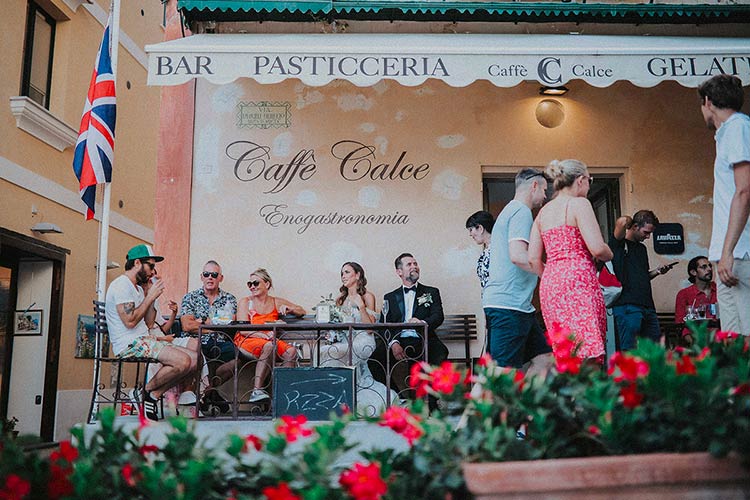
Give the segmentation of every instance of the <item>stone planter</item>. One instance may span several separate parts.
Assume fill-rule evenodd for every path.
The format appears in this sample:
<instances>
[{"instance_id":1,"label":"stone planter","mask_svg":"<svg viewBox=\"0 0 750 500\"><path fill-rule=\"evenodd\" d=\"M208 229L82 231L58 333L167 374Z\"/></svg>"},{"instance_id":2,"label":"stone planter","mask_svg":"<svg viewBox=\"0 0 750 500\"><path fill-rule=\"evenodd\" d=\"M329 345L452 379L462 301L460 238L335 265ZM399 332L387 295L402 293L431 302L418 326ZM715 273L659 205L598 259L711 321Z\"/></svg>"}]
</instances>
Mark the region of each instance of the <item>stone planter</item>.
<instances>
[{"instance_id":1,"label":"stone planter","mask_svg":"<svg viewBox=\"0 0 750 500\"><path fill-rule=\"evenodd\" d=\"M750 470L743 468L736 457L717 459L706 453L664 453L654 454L486 463L464 463L463 470L468 489L478 499L559 499L563 500L618 499L656 499L660 500L695 499L750 499Z\"/></svg>"}]
</instances>

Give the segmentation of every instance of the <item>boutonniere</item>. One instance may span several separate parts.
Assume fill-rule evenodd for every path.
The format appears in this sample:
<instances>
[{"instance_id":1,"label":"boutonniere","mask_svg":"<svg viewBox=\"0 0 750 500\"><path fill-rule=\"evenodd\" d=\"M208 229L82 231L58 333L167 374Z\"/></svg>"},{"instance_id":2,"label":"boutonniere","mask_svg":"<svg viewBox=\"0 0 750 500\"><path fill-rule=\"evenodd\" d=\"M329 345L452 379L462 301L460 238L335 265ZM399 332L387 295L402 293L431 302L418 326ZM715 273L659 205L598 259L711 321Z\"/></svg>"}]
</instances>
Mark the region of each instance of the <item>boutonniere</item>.
<instances>
[{"instance_id":1,"label":"boutonniere","mask_svg":"<svg viewBox=\"0 0 750 500\"><path fill-rule=\"evenodd\" d=\"M433 301L431 293L425 293L423 294L417 298L417 302L419 306L427 306L431 305Z\"/></svg>"}]
</instances>

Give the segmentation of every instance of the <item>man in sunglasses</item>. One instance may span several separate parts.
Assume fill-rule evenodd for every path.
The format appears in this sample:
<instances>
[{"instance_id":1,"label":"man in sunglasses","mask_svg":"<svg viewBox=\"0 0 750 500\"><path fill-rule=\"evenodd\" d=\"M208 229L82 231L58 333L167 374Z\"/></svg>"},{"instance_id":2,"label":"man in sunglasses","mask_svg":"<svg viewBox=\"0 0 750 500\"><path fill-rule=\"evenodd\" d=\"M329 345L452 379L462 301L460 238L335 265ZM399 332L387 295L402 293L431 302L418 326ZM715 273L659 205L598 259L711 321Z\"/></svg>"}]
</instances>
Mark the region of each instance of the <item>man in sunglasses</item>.
<instances>
[{"instance_id":1,"label":"man in sunglasses","mask_svg":"<svg viewBox=\"0 0 750 500\"><path fill-rule=\"evenodd\" d=\"M197 365L197 352L159 340L149 334L147 323L153 323L155 315L154 303L164 291L164 283L157 278L145 294L140 284L146 282L156 275L155 265L164 258L155 255L150 246L141 244L134 247L127 253L124 273L109 285L106 295L105 313L111 342L114 354L119 357L148 357L158 359L163 366L148 382L143 392L131 392L131 398L142 405L146 417L152 420L159 420L157 402L168 389L194 376Z\"/></svg>"},{"instance_id":2,"label":"man in sunglasses","mask_svg":"<svg viewBox=\"0 0 750 500\"><path fill-rule=\"evenodd\" d=\"M188 292L182 299L181 308L182 314L181 319L182 331L190 335L197 336L201 326L211 325L217 311L226 311L232 314L230 319L235 319L237 308L237 297L219 288L223 278L221 266L215 260L209 260L203 267L200 277L202 284L201 288ZM232 338L218 333L212 333L201 337L201 349L204 357L209 366L210 382L210 387L217 387L232 376L235 356L235 349ZM219 396L218 391L208 391L205 397L219 403L224 408L228 408Z\"/></svg>"}]
</instances>

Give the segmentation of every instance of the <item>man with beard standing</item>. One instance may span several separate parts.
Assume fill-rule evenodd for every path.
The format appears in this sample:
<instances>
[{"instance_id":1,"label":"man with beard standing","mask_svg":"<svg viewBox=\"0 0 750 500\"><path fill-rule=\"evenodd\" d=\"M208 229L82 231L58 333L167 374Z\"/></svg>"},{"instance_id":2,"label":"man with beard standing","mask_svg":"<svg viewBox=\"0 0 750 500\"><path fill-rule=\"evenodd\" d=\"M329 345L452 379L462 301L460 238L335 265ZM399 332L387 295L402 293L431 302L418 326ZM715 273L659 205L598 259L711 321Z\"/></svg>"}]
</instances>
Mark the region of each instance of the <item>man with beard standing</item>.
<instances>
[{"instance_id":1,"label":"man with beard standing","mask_svg":"<svg viewBox=\"0 0 750 500\"><path fill-rule=\"evenodd\" d=\"M153 304L164 291L164 284L158 278L150 287L146 295L139 283L145 283L156 274L155 263L162 261L163 257L154 255L153 251L149 245L142 244L131 248L126 257L125 272L109 285L106 295L105 311L111 344L114 354L119 357L148 357L156 359L164 366L148 382L142 394L134 392L130 395L142 406L145 416L151 420L159 420L157 402L167 390L194 375L197 365L197 352L176 346L151 336L146 323L153 323L156 313Z\"/></svg>"},{"instance_id":2,"label":"man with beard standing","mask_svg":"<svg viewBox=\"0 0 750 500\"><path fill-rule=\"evenodd\" d=\"M716 285L713 281L713 274L712 265L706 256L697 256L690 260L687 268L689 277L688 278L692 285L679 291L676 297L675 308L675 324L684 324L689 307L694 308L705 308L705 319L715 319L717 298ZM688 328L683 328L682 333L683 340L690 346L693 342L693 338Z\"/></svg>"},{"instance_id":3,"label":"man with beard standing","mask_svg":"<svg viewBox=\"0 0 750 500\"><path fill-rule=\"evenodd\" d=\"M648 240L659 223L657 216L651 210L640 210L632 216L623 216L617 219L613 233L609 240L609 245L615 255L612 261L615 273L622 286L622 293L612 307L620 350L625 351L636 348L638 337L644 337L658 343L662 337L653 299L651 281L656 277L667 273L673 266L666 265L650 270L647 249L642 242Z\"/></svg>"}]
</instances>

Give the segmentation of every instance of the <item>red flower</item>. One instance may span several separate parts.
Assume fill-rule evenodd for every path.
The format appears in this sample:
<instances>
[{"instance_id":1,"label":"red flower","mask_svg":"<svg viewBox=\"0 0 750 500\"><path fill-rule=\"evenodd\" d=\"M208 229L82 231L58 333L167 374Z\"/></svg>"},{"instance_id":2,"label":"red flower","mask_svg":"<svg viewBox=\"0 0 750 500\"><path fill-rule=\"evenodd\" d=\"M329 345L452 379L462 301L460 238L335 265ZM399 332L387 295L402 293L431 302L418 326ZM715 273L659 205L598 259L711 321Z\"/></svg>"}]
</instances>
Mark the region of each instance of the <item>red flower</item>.
<instances>
[{"instance_id":1,"label":"red flower","mask_svg":"<svg viewBox=\"0 0 750 500\"><path fill-rule=\"evenodd\" d=\"M555 358L555 365L558 372L563 373L569 373L574 375L579 373L583 360L575 356L558 356L556 353Z\"/></svg>"},{"instance_id":2,"label":"red flower","mask_svg":"<svg viewBox=\"0 0 750 500\"><path fill-rule=\"evenodd\" d=\"M415 415L411 414L408 409L396 406L390 406L381 416L380 426L389 427L395 432L406 438L410 446L425 433L418 424L420 419Z\"/></svg>"},{"instance_id":3,"label":"red flower","mask_svg":"<svg viewBox=\"0 0 750 500\"><path fill-rule=\"evenodd\" d=\"M732 340L738 337L739 334L733 331L716 331L714 338L714 342L721 342L727 340Z\"/></svg>"},{"instance_id":4,"label":"red flower","mask_svg":"<svg viewBox=\"0 0 750 500\"><path fill-rule=\"evenodd\" d=\"M294 442L300 437L306 437L311 435L313 431L303 425L307 423L307 419L303 414L296 417L288 415L281 416L282 423L278 424L276 428L276 431L284 435L287 442Z\"/></svg>"},{"instance_id":5,"label":"red flower","mask_svg":"<svg viewBox=\"0 0 750 500\"><path fill-rule=\"evenodd\" d=\"M255 450L260 451L263 444L261 440L258 436L252 434L246 435L245 441L242 452L248 452L251 446L255 448Z\"/></svg>"},{"instance_id":6,"label":"red flower","mask_svg":"<svg viewBox=\"0 0 750 500\"><path fill-rule=\"evenodd\" d=\"M431 373L431 385L434 390L439 393L449 394L452 393L455 387L461 381L461 374L453 368L453 364L448 361L444 361L440 366Z\"/></svg>"},{"instance_id":7,"label":"red flower","mask_svg":"<svg viewBox=\"0 0 750 500\"><path fill-rule=\"evenodd\" d=\"M425 434L422 428L417 425L409 425L400 433L407 441L410 446Z\"/></svg>"},{"instance_id":8,"label":"red flower","mask_svg":"<svg viewBox=\"0 0 750 500\"><path fill-rule=\"evenodd\" d=\"M301 500L301 497L297 495L291 490L286 482L280 482L277 487L270 486L262 489L262 494L269 500Z\"/></svg>"},{"instance_id":9,"label":"red flower","mask_svg":"<svg viewBox=\"0 0 750 500\"><path fill-rule=\"evenodd\" d=\"M69 440L61 441L59 449L50 453L50 460L53 462L58 462L61 458L65 460L70 464L75 461L78 456L78 450L73 446Z\"/></svg>"},{"instance_id":10,"label":"red flower","mask_svg":"<svg viewBox=\"0 0 750 500\"><path fill-rule=\"evenodd\" d=\"M517 386L519 391L523 389L525 381L525 375L522 371L518 370L516 370L514 376L514 382Z\"/></svg>"},{"instance_id":11,"label":"red flower","mask_svg":"<svg viewBox=\"0 0 750 500\"><path fill-rule=\"evenodd\" d=\"M709 356L710 356L711 352L709 348L708 347L704 347L701 352L696 358L696 360L700 361L704 359Z\"/></svg>"},{"instance_id":12,"label":"red flower","mask_svg":"<svg viewBox=\"0 0 750 500\"><path fill-rule=\"evenodd\" d=\"M121 473L126 484L131 487L136 487L136 481L134 468L131 463L127 463L121 468Z\"/></svg>"},{"instance_id":13,"label":"red flower","mask_svg":"<svg viewBox=\"0 0 750 500\"><path fill-rule=\"evenodd\" d=\"M144 456L148 453L156 453L160 451L159 447L155 445L151 444L152 445L142 445L139 449L139 453L143 456Z\"/></svg>"},{"instance_id":14,"label":"red flower","mask_svg":"<svg viewBox=\"0 0 750 500\"><path fill-rule=\"evenodd\" d=\"M415 389L417 398L425 397L428 393L427 389L429 385L428 379L428 375L430 367L426 362L420 362L412 365L411 369L410 369L409 384L411 388Z\"/></svg>"},{"instance_id":15,"label":"red flower","mask_svg":"<svg viewBox=\"0 0 750 500\"><path fill-rule=\"evenodd\" d=\"M634 383L630 383L623 386L620 390L620 394L622 398L622 403L624 407L631 409L638 407L641 403L644 397L643 394L637 393L636 387Z\"/></svg>"},{"instance_id":16,"label":"red flower","mask_svg":"<svg viewBox=\"0 0 750 500\"><path fill-rule=\"evenodd\" d=\"M610 367L608 371L609 375L617 374L614 378L614 382L633 382L639 378L648 375L650 368L648 363L637 357L626 354L622 352L616 352L610 359Z\"/></svg>"},{"instance_id":17,"label":"red flower","mask_svg":"<svg viewBox=\"0 0 750 500\"><path fill-rule=\"evenodd\" d=\"M343 403L340 405L340 409L342 413L342 415L347 415L351 414L351 410L349 406L345 403Z\"/></svg>"},{"instance_id":18,"label":"red flower","mask_svg":"<svg viewBox=\"0 0 750 500\"><path fill-rule=\"evenodd\" d=\"M600 435L601 434L601 430L595 425L590 425L588 428L588 432L593 435L596 436Z\"/></svg>"},{"instance_id":19,"label":"red flower","mask_svg":"<svg viewBox=\"0 0 750 500\"><path fill-rule=\"evenodd\" d=\"M482 367L486 367L492 362L492 358L490 354L489 353L485 353L480 357L478 361L478 365Z\"/></svg>"},{"instance_id":20,"label":"red flower","mask_svg":"<svg viewBox=\"0 0 750 500\"><path fill-rule=\"evenodd\" d=\"M583 361L576 355L579 343L570 329L563 327L559 324L555 323L547 332L548 343L552 346L557 372L564 373L578 374Z\"/></svg>"},{"instance_id":21,"label":"red flower","mask_svg":"<svg viewBox=\"0 0 750 500\"><path fill-rule=\"evenodd\" d=\"M677 361L676 367L676 371L677 375L696 375L697 371L695 365L689 355L684 355L681 359Z\"/></svg>"},{"instance_id":22,"label":"red flower","mask_svg":"<svg viewBox=\"0 0 750 500\"><path fill-rule=\"evenodd\" d=\"M141 431L146 427L150 425L151 421L146 417L142 407L140 407L138 412L139 426L135 432L135 436L139 441Z\"/></svg>"},{"instance_id":23,"label":"red flower","mask_svg":"<svg viewBox=\"0 0 750 500\"><path fill-rule=\"evenodd\" d=\"M0 492L0 499L5 500L21 500L29 494L31 490L31 486L28 481L15 474L10 473L6 478L4 488Z\"/></svg>"},{"instance_id":24,"label":"red flower","mask_svg":"<svg viewBox=\"0 0 750 500\"><path fill-rule=\"evenodd\" d=\"M731 394L734 395L750 395L750 383L746 382L745 382L731 389Z\"/></svg>"},{"instance_id":25,"label":"red flower","mask_svg":"<svg viewBox=\"0 0 750 500\"><path fill-rule=\"evenodd\" d=\"M350 496L356 500L379 500L387 491L387 485L380 476L380 466L376 463L371 463L366 466L360 463L355 463L352 468L347 470L342 473L339 479L339 483L344 487Z\"/></svg>"},{"instance_id":26,"label":"red flower","mask_svg":"<svg viewBox=\"0 0 750 500\"><path fill-rule=\"evenodd\" d=\"M52 463L50 467L51 477L47 486L48 498L52 499L56 499L72 495L74 491L73 486L69 479L72 469L72 467L64 468Z\"/></svg>"}]
</instances>

